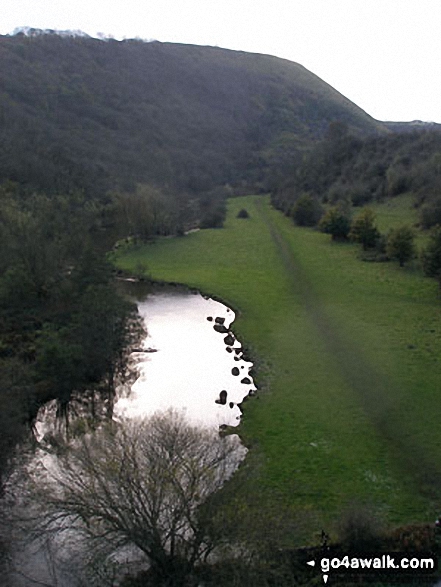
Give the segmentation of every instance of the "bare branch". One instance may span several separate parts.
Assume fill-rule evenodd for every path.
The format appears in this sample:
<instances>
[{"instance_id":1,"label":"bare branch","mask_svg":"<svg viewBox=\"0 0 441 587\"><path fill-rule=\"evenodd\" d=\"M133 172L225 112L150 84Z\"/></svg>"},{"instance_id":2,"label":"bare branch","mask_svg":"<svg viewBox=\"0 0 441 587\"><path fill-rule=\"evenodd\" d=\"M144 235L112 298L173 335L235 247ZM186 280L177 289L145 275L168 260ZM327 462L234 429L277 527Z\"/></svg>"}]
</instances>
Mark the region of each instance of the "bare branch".
<instances>
[{"instance_id":1,"label":"bare branch","mask_svg":"<svg viewBox=\"0 0 441 587\"><path fill-rule=\"evenodd\" d=\"M214 549L204 517L198 516L199 507L222 486L237 467L246 450L231 437L222 437L212 430L194 428L175 412L169 411L147 419L129 420L103 427L94 433L85 435L55 457L48 460L45 466L34 467L30 472L31 488L30 497L38 506L39 521L38 532L45 534L79 536L99 555L113 558L125 546L144 553L150 566L165 574L177 566L190 569Z\"/></svg>"}]
</instances>

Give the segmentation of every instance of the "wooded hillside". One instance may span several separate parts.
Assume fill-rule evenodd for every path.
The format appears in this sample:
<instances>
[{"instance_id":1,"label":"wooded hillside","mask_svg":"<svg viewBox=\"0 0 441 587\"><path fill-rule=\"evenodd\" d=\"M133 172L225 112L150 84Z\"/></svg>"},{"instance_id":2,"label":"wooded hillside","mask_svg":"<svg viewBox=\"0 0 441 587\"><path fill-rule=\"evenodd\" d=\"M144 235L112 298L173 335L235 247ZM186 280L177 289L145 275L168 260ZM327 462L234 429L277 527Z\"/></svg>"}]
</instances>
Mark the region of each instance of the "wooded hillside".
<instances>
[{"instance_id":1,"label":"wooded hillside","mask_svg":"<svg viewBox=\"0 0 441 587\"><path fill-rule=\"evenodd\" d=\"M111 189L132 190L137 182L198 193L226 184L266 187L269 166L291 165L293 158L325 133L331 121L342 120L357 134L375 133L382 129L381 125L327 84L298 64L274 57L215 48L135 40L116 41L52 34L0 36L0 180L10 179L31 188L51 192L65 192L80 188L93 196Z\"/></svg>"}]
</instances>

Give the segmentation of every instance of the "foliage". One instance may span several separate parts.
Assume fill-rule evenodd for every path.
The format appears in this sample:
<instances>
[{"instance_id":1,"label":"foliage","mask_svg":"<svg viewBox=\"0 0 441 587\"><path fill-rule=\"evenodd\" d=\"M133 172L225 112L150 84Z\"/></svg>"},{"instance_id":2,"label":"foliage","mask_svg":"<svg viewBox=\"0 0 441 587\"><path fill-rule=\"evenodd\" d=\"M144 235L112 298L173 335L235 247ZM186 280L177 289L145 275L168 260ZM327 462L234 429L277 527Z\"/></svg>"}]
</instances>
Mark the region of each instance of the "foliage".
<instances>
[{"instance_id":1,"label":"foliage","mask_svg":"<svg viewBox=\"0 0 441 587\"><path fill-rule=\"evenodd\" d=\"M428 229L437 225L441 225L441 197L437 196L429 199L421 206L420 210L421 226L426 229Z\"/></svg>"},{"instance_id":2,"label":"foliage","mask_svg":"<svg viewBox=\"0 0 441 587\"><path fill-rule=\"evenodd\" d=\"M185 217L184 209L180 211L175 199L171 194L167 194L158 188L143 184L138 184L134 193L115 193L114 195L117 211L119 233L126 237L134 237L145 241L155 237L178 233L182 231L180 219ZM183 207L186 202L182 202Z\"/></svg>"},{"instance_id":3,"label":"foliage","mask_svg":"<svg viewBox=\"0 0 441 587\"><path fill-rule=\"evenodd\" d=\"M39 531L56 537L66 531L74 529L86 550L91 549L104 564L124 550L131 549L131 553L150 565L149 575L154 578L154 585L182 586L194 576L197 565L203 562L220 545L210 534L212 512L200 509L214 493L219 490L238 465L242 452L234 437L221 437L217 431L194 428L180 414L170 411L141 420L125 421L102 428L91 435L86 435L58 455L57 462L48 470L34 470L30 498L40 508Z\"/></svg>"},{"instance_id":4,"label":"foliage","mask_svg":"<svg viewBox=\"0 0 441 587\"><path fill-rule=\"evenodd\" d=\"M36 194L30 196L13 184L0 186L0 332L0 360L3 366L3 377L0 383L0 403L4 412L2 417L4 440L0 446L0 476L4 470L18 440L25 436L40 406L49 400L56 399L67 417L71 397L94 393L111 407L116 383L128 375L128 349L139 334L134 307L121 299L113 284L113 268L103 257L108 235L103 221L107 212L106 207L85 200L84 195L77 193L69 196Z\"/></svg>"},{"instance_id":5,"label":"foliage","mask_svg":"<svg viewBox=\"0 0 441 587\"><path fill-rule=\"evenodd\" d=\"M323 232L331 235L333 240L347 240L350 229L350 214L346 207L340 205L332 207L324 214L319 223L319 229Z\"/></svg>"},{"instance_id":6,"label":"foliage","mask_svg":"<svg viewBox=\"0 0 441 587\"><path fill-rule=\"evenodd\" d=\"M295 203L291 211L291 215L295 223L300 226L315 226L318 222L322 214L323 210L317 199L308 193L303 193Z\"/></svg>"},{"instance_id":7,"label":"foliage","mask_svg":"<svg viewBox=\"0 0 441 587\"><path fill-rule=\"evenodd\" d=\"M364 250L375 247L376 242L380 236L378 230L375 225L375 214L370 208L366 208L355 217L351 224L350 231L348 237L355 242L362 244Z\"/></svg>"},{"instance_id":8,"label":"foliage","mask_svg":"<svg viewBox=\"0 0 441 587\"><path fill-rule=\"evenodd\" d=\"M404 266L404 263L416 255L416 251L414 242L415 234L411 227L407 226L403 226L391 230L387 236L386 249L386 253L389 258L397 259L401 267Z\"/></svg>"},{"instance_id":9,"label":"foliage","mask_svg":"<svg viewBox=\"0 0 441 587\"><path fill-rule=\"evenodd\" d=\"M216 192L202 198L200 204L200 218L199 225L201 229L212 228L222 228L226 217L226 206L225 197L222 192L220 193L216 189Z\"/></svg>"},{"instance_id":10,"label":"foliage","mask_svg":"<svg viewBox=\"0 0 441 587\"><path fill-rule=\"evenodd\" d=\"M14 463L17 456L17 448L20 443L30 436L30 431L22 414L28 413L33 400L34 390L31 370L28 365L16 359L0 359L0 427L1 431L0 440L0 497L2 494L4 486L13 469Z\"/></svg>"},{"instance_id":11,"label":"foliage","mask_svg":"<svg viewBox=\"0 0 441 587\"><path fill-rule=\"evenodd\" d=\"M291 155L296 157L316 139L324 135L331 120L343 120L362 132L375 132L379 124L302 66L269 56L243 53L217 48L136 40L106 41L84 37L69 37L43 33L36 36L0 36L0 57L2 65L0 160L0 180L12 179L34 190L50 193L68 193L80 189L89 197L105 194L111 188L125 193L134 191L138 183L164 188L175 193L201 194L226 183L238 184L244 179L247 186L266 183L275 166L287 167Z\"/></svg>"},{"instance_id":12,"label":"foliage","mask_svg":"<svg viewBox=\"0 0 441 587\"><path fill-rule=\"evenodd\" d=\"M244 208L242 208L237 214L237 218L241 218L244 219L249 218L249 214L247 210Z\"/></svg>"},{"instance_id":13,"label":"foliage","mask_svg":"<svg viewBox=\"0 0 441 587\"><path fill-rule=\"evenodd\" d=\"M422 253L422 261L425 274L431 277L441 277L441 224L433 228L430 237L430 241Z\"/></svg>"},{"instance_id":14,"label":"foliage","mask_svg":"<svg viewBox=\"0 0 441 587\"><path fill-rule=\"evenodd\" d=\"M441 167L439 154L441 147L441 134L439 126L427 127L416 131L411 125L409 133L395 132L366 136L362 136L347 128L337 127L333 129L331 124L330 130L321 142L305 153L303 161L290 168L286 167L284 173L280 174L273 188L272 200L276 207L286 212L302 192L309 191L319 199L335 204L339 201L351 200L354 206L361 206L370 202L381 201L386 197L394 197L408 191L413 192L416 206L421 206L421 219L424 227L432 226L440 220L440 209L439 182Z\"/></svg>"}]
</instances>

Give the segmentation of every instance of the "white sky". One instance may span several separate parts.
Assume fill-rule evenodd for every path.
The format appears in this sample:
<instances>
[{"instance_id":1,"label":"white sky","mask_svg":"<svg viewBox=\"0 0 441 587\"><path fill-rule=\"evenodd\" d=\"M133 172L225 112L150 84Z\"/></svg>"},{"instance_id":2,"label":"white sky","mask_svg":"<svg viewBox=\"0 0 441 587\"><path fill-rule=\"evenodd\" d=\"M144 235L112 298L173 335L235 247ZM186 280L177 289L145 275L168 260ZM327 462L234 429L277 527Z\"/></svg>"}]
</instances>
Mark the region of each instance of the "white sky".
<instances>
[{"instance_id":1,"label":"white sky","mask_svg":"<svg viewBox=\"0 0 441 587\"><path fill-rule=\"evenodd\" d=\"M93 36L99 32L112 35L117 39L138 37L163 41L209 45L279 56L301 64L327 82L377 119L410 121L417 119L441 123L441 0L109 0L6 0L0 23L0 34L9 34L18 26L60 29L79 29Z\"/></svg>"}]
</instances>

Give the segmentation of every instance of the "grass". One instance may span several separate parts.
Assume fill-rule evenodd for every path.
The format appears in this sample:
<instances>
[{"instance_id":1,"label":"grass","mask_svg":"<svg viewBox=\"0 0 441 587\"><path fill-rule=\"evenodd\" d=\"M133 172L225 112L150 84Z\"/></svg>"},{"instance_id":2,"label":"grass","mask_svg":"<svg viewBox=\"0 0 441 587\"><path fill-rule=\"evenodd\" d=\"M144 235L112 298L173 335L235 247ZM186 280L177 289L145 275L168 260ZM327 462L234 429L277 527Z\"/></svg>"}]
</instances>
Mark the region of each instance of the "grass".
<instances>
[{"instance_id":1,"label":"grass","mask_svg":"<svg viewBox=\"0 0 441 587\"><path fill-rule=\"evenodd\" d=\"M233 328L256 362L258 397L245 403L240 432L250 451L236 490L251 498L258 516L260 504L276 503L289 509L305 521L304 539L314 541L322 527L332 530L344 508L355 500L370 505L391 525L431 520L438 514L441 453L441 404L439 398L441 375L441 311L436 282L393 264L362 263L357 257L358 246L332 243L328 236L309 229L295 228L289 220L270 208L267 198L249 197L230 200L226 228L206 230L119 253L116 262L119 267L131 271L145 262L153 279L184 283L224 300L240 313ZM236 219L239 209L247 208L250 219Z\"/></svg>"},{"instance_id":2,"label":"grass","mask_svg":"<svg viewBox=\"0 0 441 587\"><path fill-rule=\"evenodd\" d=\"M427 245L428 239L429 231L418 230L417 226L419 222L419 212L414 206L414 197L412 193L406 193L401 195L389 198L380 203L371 203L368 207L375 211L376 217L376 224L381 233L387 234L388 230L407 225L415 228L415 243L418 250L420 250Z\"/></svg>"}]
</instances>

